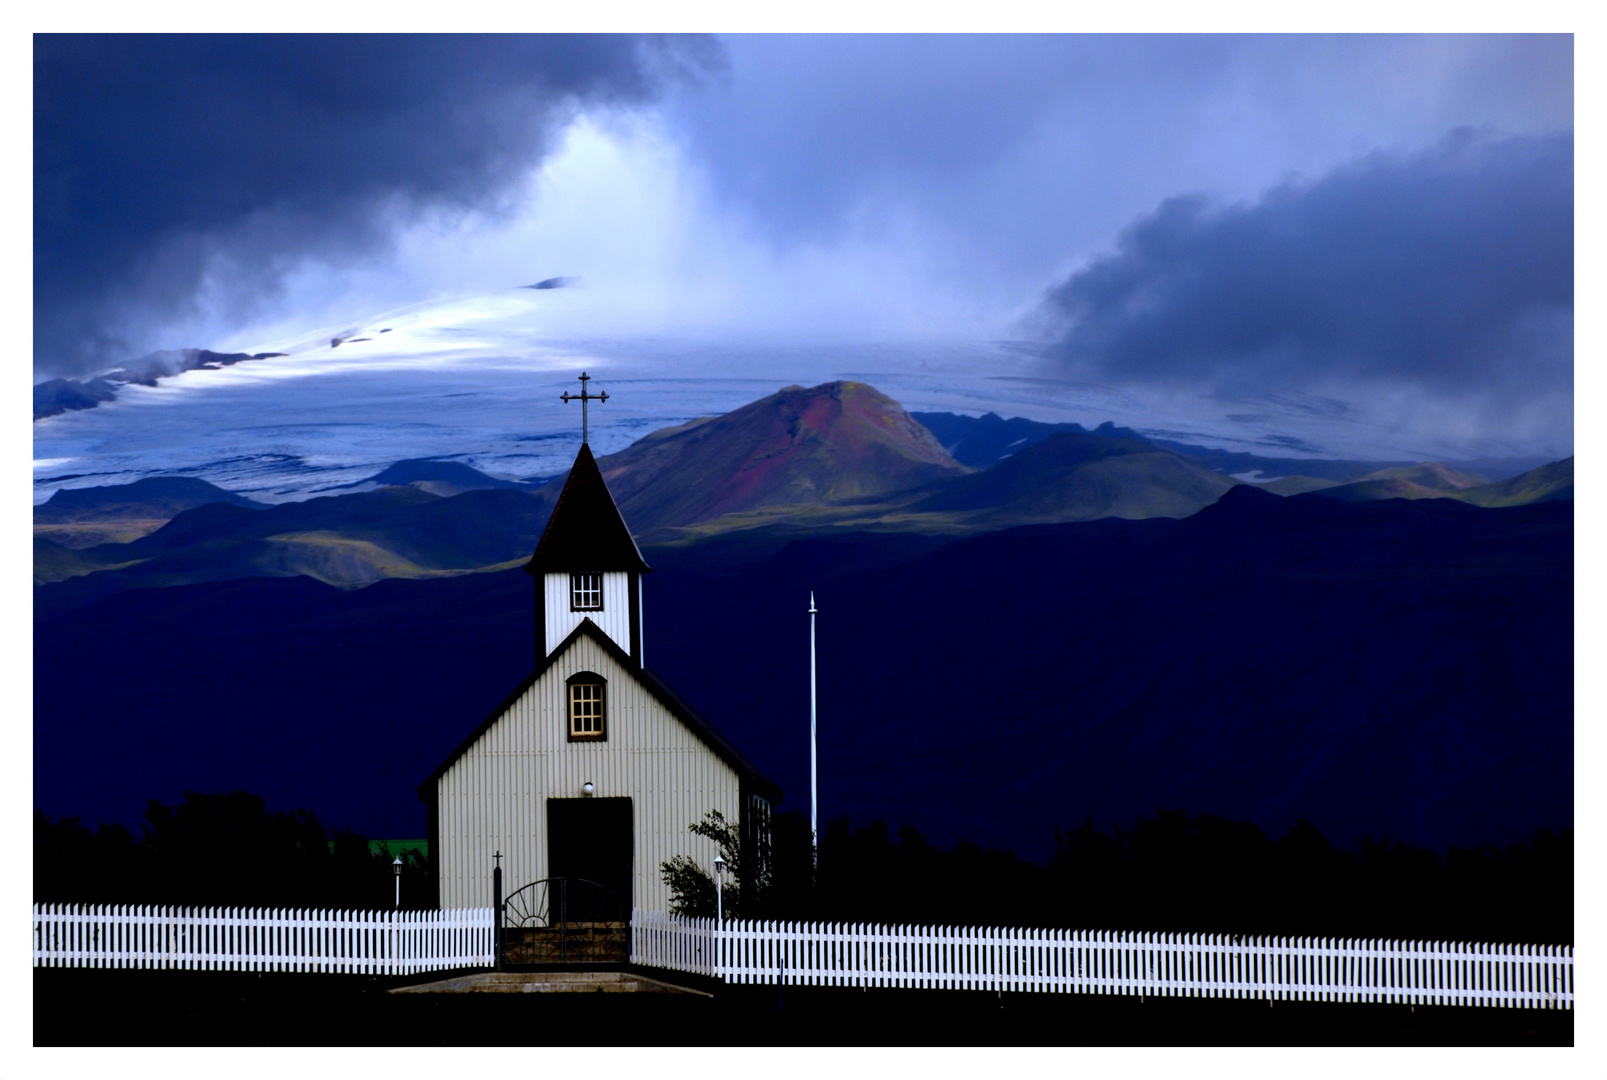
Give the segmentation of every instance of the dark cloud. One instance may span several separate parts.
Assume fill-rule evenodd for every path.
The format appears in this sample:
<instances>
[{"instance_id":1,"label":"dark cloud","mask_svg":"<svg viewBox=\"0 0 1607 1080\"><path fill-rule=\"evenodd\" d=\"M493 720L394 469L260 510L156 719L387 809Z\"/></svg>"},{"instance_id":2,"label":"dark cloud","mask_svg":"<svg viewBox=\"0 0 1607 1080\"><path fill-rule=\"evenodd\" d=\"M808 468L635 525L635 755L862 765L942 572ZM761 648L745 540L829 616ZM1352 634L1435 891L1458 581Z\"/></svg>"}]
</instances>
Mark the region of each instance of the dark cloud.
<instances>
[{"instance_id":1,"label":"dark cloud","mask_svg":"<svg viewBox=\"0 0 1607 1080\"><path fill-rule=\"evenodd\" d=\"M253 289L270 290L289 260L310 253L341 260L354 258L385 243L384 217L429 208L496 208L576 107L647 102L666 84L720 69L720 46L708 40L607 36L35 35L35 368L71 373L119 361L144 342L129 339L131 312L147 322L185 307L204 276L222 267L237 280L243 304Z\"/></svg>"},{"instance_id":2,"label":"dark cloud","mask_svg":"<svg viewBox=\"0 0 1607 1080\"><path fill-rule=\"evenodd\" d=\"M922 241L926 260L946 256L945 274L973 276L1001 297L1022 295L1075 258L1104 247L1123 224L1177 191L1208 190L1239 197L1263 190L1291 173L1318 175L1366 147L1426 147L1461 125L1528 135L1570 129L1574 120L1571 35L1409 35L799 34L736 36L728 41L731 80L708 92L672 96L673 108L722 202L749 210L751 222L781 245L817 245L864 234Z\"/></svg>"},{"instance_id":3,"label":"dark cloud","mask_svg":"<svg viewBox=\"0 0 1607 1080\"><path fill-rule=\"evenodd\" d=\"M1334 380L1383 379L1443 393L1499 391L1524 397L1572 392L1573 146L1571 134L1495 139L1462 130L1427 152L1404 156L1375 153L1312 182L1289 182L1247 205L1221 205L1199 195L1172 199L1124 231L1113 254L1097 259L1050 292L1043 311L1059 328L1054 353L1062 362L1106 378L1295 387Z\"/></svg>"}]
</instances>

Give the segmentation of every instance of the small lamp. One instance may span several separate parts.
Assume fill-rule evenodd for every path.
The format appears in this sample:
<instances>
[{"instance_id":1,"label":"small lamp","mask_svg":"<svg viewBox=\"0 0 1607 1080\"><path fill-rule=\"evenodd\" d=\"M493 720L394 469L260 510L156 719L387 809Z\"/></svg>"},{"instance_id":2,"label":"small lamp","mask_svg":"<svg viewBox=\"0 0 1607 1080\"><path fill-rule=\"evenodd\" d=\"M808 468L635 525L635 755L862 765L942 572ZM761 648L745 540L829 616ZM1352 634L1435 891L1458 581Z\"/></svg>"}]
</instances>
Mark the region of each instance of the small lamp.
<instances>
[{"instance_id":1,"label":"small lamp","mask_svg":"<svg viewBox=\"0 0 1607 1080\"><path fill-rule=\"evenodd\" d=\"M399 854L393 861L393 869L395 877L395 906L399 910L400 902L400 881L403 865L403 859Z\"/></svg>"},{"instance_id":2,"label":"small lamp","mask_svg":"<svg viewBox=\"0 0 1607 1080\"><path fill-rule=\"evenodd\" d=\"M716 889L717 913L717 922L723 924L723 875L726 871L727 865L722 855L716 854L713 864L717 876Z\"/></svg>"},{"instance_id":3,"label":"small lamp","mask_svg":"<svg viewBox=\"0 0 1607 1080\"><path fill-rule=\"evenodd\" d=\"M584 796L589 797L593 795L595 791L595 786L591 781L587 781L582 786L582 791Z\"/></svg>"}]
</instances>

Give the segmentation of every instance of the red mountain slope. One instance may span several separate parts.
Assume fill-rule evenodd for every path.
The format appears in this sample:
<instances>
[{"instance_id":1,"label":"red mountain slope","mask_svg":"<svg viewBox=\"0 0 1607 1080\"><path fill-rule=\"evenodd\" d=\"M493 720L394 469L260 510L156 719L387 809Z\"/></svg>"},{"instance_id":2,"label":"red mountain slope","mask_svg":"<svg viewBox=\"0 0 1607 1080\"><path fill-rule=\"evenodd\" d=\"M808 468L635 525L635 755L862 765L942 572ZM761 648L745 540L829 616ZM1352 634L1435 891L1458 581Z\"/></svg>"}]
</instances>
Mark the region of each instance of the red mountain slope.
<instances>
[{"instance_id":1,"label":"red mountain slope","mask_svg":"<svg viewBox=\"0 0 1607 1080\"><path fill-rule=\"evenodd\" d=\"M686 525L759 508L788 505L815 506L880 495L969 472L945 451L929 431L908 415L898 403L863 383L836 382L808 389L792 386L720 417L657 432L621 452L599 459L601 470L633 531L640 533L657 527Z\"/></svg>"}]
</instances>

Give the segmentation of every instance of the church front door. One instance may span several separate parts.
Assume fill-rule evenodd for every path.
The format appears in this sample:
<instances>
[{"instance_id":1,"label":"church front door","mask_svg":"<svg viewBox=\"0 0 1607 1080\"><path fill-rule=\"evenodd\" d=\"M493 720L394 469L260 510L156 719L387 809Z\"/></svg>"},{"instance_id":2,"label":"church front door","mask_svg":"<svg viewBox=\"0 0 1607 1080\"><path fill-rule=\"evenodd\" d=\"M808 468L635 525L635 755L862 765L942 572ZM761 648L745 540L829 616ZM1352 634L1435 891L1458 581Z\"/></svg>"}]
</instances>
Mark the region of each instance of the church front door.
<instances>
[{"instance_id":1,"label":"church front door","mask_svg":"<svg viewBox=\"0 0 1607 1080\"><path fill-rule=\"evenodd\" d=\"M631 798L607 798L547 799L549 878L576 878L594 882L618 897L620 915L629 920L632 903L633 824Z\"/></svg>"}]
</instances>

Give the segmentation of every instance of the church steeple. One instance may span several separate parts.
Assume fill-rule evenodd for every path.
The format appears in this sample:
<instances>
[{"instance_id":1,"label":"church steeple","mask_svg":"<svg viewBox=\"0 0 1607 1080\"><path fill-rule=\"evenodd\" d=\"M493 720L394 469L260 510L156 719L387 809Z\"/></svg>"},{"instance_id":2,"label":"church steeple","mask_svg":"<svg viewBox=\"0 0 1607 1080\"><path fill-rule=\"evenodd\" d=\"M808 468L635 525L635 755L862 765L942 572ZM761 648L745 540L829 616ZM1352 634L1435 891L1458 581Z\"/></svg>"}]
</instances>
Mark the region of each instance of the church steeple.
<instances>
[{"instance_id":1,"label":"church steeple","mask_svg":"<svg viewBox=\"0 0 1607 1080\"><path fill-rule=\"evenodd\" d=\"M558 646L583 619L590 618L638 663L642 663L640 574L651 572L630 533L589 448L583 442L534 554L523 569L537 579L537 628L541 659Z\"/></svg>"},{"instance_id":2,"label":"church steeple","mask_svg":"<svg viewBox=\"0 0 1607 1080\"><path fill-rule=\"evenodd\" d=\"M583 443L532 558L524 569L533 575L551 571L585 569L607 571L650 572L605 482L589 447Z\"/></svg>"}]
</instances>

